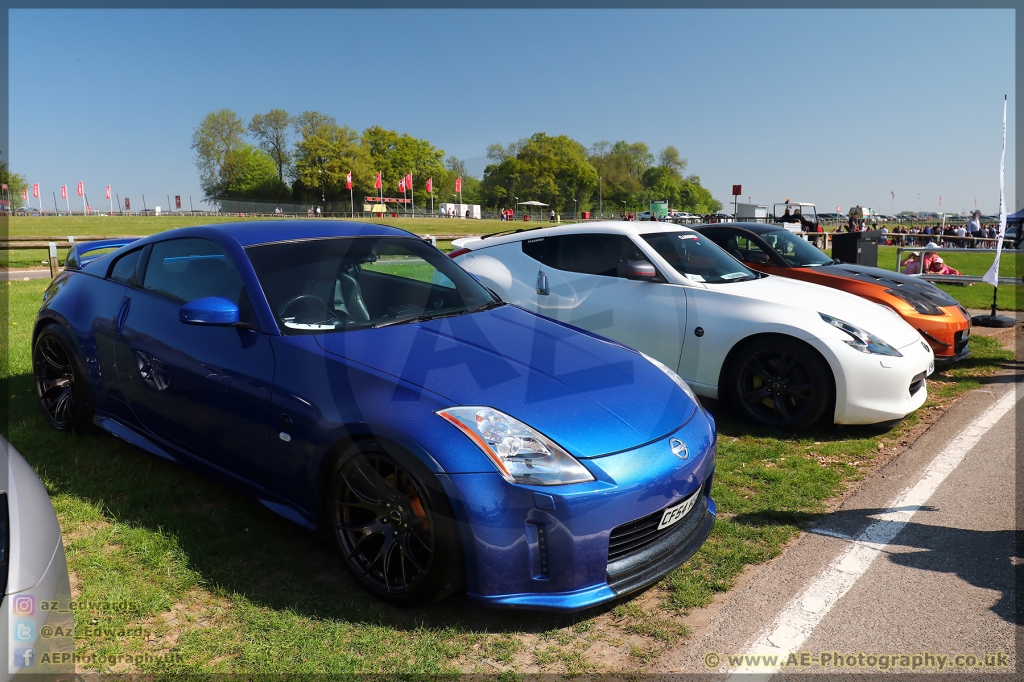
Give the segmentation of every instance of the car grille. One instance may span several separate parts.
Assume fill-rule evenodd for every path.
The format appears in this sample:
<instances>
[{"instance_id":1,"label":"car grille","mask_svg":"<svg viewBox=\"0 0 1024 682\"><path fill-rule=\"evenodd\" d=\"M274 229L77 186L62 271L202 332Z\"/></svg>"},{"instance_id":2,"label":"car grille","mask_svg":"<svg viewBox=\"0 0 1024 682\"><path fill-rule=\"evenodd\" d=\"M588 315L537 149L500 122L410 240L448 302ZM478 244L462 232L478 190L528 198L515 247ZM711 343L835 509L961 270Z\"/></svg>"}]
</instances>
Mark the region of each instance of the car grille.
<instances>
[{"instance_id":1,"label":"car grille","mask_svg":"<svg viewBox=\"0 0 1024 682\"><path fill-rule=\"evenodd\" d=\"M923 388L925 384L926 372L922 372L915 376L912 380L909 387L909 392L912 397L914 395Z\"/></svg>"},{"instance_id":2,"label":"car grille","mask_svg":"<svg viewBox=\"0 0 1024 682\"><path fill-rule=\"evenodd\" d=\"M954 336L954 354L959 354L967 346L969 338L969 334L967 330L960 330Z\"/></svg>"},{"instance_id":3,"label":"car grille","mask_svg":"<svg viewBox=\"0 0 1024 682\"><path fill-rule=\"evenodd\" d=\"M641 552L667 534L675 530L677 523L662 529L658 528L664 513L665 509L661 509L653 513L641 518L621 525L615 528L610 535L608 561L610 563ZM689 511L691 515L696 512L698 505ZM703 487L693 494L698 495L703 493ZM670 507L678 504L682 501L675 501Z\"/></svg>"}]
</instances>

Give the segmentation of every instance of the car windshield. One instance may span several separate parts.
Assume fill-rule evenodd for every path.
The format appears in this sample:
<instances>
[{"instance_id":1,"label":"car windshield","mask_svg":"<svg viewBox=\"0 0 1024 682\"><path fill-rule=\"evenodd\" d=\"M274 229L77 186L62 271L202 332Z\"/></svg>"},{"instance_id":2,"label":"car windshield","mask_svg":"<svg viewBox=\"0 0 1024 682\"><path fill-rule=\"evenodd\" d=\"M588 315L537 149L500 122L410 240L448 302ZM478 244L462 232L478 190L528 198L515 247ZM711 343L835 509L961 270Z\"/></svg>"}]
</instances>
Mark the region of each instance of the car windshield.
<instances>
[{"instance_id":1,"label":"car windshield","mask_svg":"<svg viewBox=\"0 0 1024 682\"><path fill-rule=\"evenodd\" d=\"M705 236L693 231L644 233L640 236L680 274L693 281L704 283L726 283L756 279L757 275L740 263Z\"/></svg>"},{"instance_id":2,"label":"car windshield","mask_svg":"<svg viewBox=\"0 0 1024 682\"><path fill-rule=\"evenodd\" d=\"M379 327L475 312L501 304L477 281L441 252L420 239L399 237L360 237L319 239L254 246L246 250L280 328L284 334L320 333Z\"/></svg>"},{"instance_id":3,"label":"car windshield","mask_svg":"<svg viewBox=\"0 0 1024 682\"><path fill-rule=\"evenodd\" d=\"M786 230L775 230L759 235L773 248L793 267L802 267L828 265L834 263L833 259L802 238Z\"/></svg>"}]
</instances>

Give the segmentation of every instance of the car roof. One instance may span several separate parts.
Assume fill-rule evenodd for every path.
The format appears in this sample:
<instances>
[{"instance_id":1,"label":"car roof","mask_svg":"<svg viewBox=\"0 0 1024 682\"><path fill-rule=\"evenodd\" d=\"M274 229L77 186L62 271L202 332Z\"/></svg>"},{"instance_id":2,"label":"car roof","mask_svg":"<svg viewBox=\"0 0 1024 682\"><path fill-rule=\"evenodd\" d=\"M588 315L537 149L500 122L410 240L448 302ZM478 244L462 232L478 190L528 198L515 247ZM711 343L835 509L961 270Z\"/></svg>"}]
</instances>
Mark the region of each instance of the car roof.
<instances>
[{"instance_id":1,"label":"car roof","mask_svg":"<svg viewBox=\"0 0 1024 682\"><path fill-rule=\"evenodd\" d=\"M761 234L786 229L779 224L771 223L737 222L707 224L691 226L696 230L700 231L705 228L720 228L724 227L745 229L756 234Z\"/></svg>"},{"instance_id":2,"label":"car roof","mask_svg":"<svg viewBox=\"0 0 1024 682\"><path fill-rule=\"evenodd\" d=\"M416 236L408 231L390 226L352 221L325 219L312 219L286 220L275 220L244 221L198 226L206 228L213 228L233 238L243 247L274 242L333 237L374 236Z\"/></svg>"},{"instance_id":3,"label":"car roof","mask_svg":"<svg viewBox=\"0 0 1024 682\"><path fill-rule=\"evenodd\" d=\"M478 238L464 242L465 248L475 249L531 239L570 234L595 233L637 235L655 232L674 232L690 230L689 226L683 226L672 223L645 221L629 221L608 220L582 223L575 223L520 231L484 239Z\"/></svg>"}]
</instances>

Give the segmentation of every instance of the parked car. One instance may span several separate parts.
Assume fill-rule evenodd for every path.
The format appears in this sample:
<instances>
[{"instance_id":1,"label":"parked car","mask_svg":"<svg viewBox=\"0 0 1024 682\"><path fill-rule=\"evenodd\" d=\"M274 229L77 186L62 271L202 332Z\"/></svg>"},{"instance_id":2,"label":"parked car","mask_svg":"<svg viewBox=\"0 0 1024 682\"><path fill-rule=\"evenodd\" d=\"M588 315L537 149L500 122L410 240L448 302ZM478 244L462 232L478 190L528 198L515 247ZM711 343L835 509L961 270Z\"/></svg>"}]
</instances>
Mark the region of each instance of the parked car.
<instances>
[{"instance_id":1,"label":"parked car","mask_svg":"<svg viewBox=\"0 0 1024 682\"><path fill-rule=\"evenodd\" d=\"M355 580L377 597L402 606L432 602L466 585L470 598L487 605L572 611L600 604L649 585L686 560L708 537L716 514L711 495L716 439L713 421L674 370L619 344L501 302L441 252L416 235L390 227L355 223L278 220L178 229L137 240L91 242L72 246L67 268L47 289L33 335L35 378L40 406L52 428L74 432L90 423L157 456L199 469L248 493L273 511L314 532L331 534ZM120 248L97 258L91 254L113 245Z\"/></svg>"},{"instance_id":2,"label":"parked car","mask_svg":"<svg viewBox=\"0 0 1024 682\"><path fill-rule=\"evenodd\" d=\"M469 240L450 255L505 300L549 317L607 336L639 350L676 369L698 395L729 399L749 421L790 431L806 427L825 414L837 424L867 424L900 419L920 406L926 399L925 378L933 371L934 355L919 333L893 312L851 294L785 278L764 275L746 267L701 233L677 225L606 222L520 232L495 238Z\"/></svg>"},{"instance_id":3,"label":"parked car","mask_svg":"<svg viewBox=\"0 0 1024 682\"><path fill-rule=\"evenodd\" d=\"M932 347L937 367L946 367L969 356L970 316L956 300L930 282L884 269L843 263L830 257L808 242L774 225L751 223L732 223L694 227L697 231L706 235L719 246L754 270L822 285L851 293L892 309L920 333Z\"/></svg>"},{"instance_id":4,"label":"parked car","mask_svg":"<svg viewBox=\"0 0 1024 682\"><path fill-rule=\"evenodd\" d=\"M0 638L0 654L3 658L4 679L13 679L19 673L49 674L53 680L59 675L74 676L74 655L73 617L69 576L58 520L42 482L21 455L4 437L0 436L0 544L0 619L6 636Z\"/></svg>"}]
</instances>

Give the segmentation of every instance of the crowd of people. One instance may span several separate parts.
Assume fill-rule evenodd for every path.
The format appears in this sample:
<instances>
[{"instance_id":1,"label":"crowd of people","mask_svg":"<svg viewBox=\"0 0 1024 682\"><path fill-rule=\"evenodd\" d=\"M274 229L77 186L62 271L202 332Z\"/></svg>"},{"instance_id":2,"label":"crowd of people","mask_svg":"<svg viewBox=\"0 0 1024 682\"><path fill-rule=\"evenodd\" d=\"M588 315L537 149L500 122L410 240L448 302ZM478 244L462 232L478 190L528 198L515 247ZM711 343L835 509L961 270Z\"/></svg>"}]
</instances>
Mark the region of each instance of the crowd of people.
<instances>
[{"instance_id":1,"label":"crowd of people","mask_svg":"<svg viewBox=\"0 0 1024 682\"><path fill-rule=\"evenodd\" d=\"M977 211L965 224L940 224L908 227L898 226L890 231L884 226L878 229L882 234L879 243L898 246L924 246L929 243L946 248L995 248L998 235L998 225L992 224L981 225ZM837 232L855 232L867 229L863 218L851 215L844 231L841 227Z\"/></svg>"}]
</instances>

